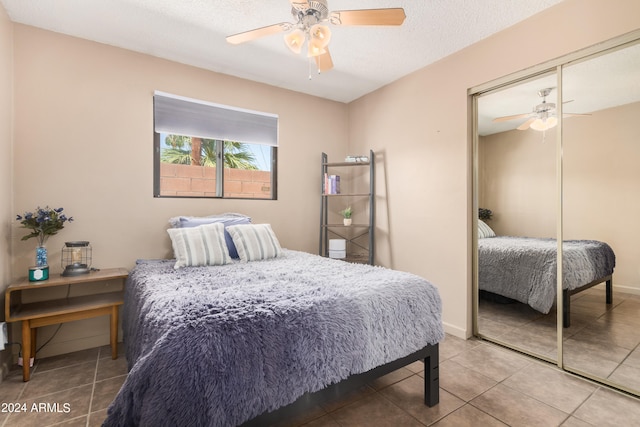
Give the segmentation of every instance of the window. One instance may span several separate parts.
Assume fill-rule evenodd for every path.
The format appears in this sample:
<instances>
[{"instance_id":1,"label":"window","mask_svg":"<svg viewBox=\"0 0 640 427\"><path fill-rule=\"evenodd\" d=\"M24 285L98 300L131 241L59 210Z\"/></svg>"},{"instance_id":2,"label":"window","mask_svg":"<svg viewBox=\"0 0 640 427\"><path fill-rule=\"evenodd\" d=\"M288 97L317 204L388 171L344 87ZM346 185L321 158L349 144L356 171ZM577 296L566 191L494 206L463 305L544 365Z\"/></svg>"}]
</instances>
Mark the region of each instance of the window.
<instances>
[{"instance_id":1,"label":"window","mask_svg":"<svg viewBox=\"0 0 640 427\"><path fill-rule=\"evenodd\" d=\"M200 197L223 198L276 199L277 115L239 109L156 92L154 96L154 197Z\"/></svg>"}]
</instances>

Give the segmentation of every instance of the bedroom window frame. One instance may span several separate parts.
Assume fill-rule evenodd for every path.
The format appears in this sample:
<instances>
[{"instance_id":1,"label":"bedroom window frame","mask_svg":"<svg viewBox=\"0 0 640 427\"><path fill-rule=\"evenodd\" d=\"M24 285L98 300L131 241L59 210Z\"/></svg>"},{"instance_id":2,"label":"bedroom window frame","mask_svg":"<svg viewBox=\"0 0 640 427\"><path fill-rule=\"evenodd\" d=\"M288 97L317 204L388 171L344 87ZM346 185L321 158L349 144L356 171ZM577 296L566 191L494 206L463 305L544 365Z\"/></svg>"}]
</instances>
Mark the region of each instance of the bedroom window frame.
<instances>
[{"instance_id":1,"label":"bedroom window frame","mask_svg":"<svg viewBox=\"0 0 640 427\"><path fill-rule=\"evenodd\" d=\"M277 200L278 115L251 110L155 91L153 98L154 130L154 159L153 196L157 198L193 198L259 200ZM174 135L213 141L215 145L215 164L223 167L216 167L215 176L215 189L209 194L203 190L201 195L188 192L170 194L163 189L163 178L161 173L163 142L164 135ZM262 152L269 146L269 158L262 161L263 168L254 172L269 172L268 185L255 182L249 183L254 187L259 186L262 192L269 192L269 197L262 197L254 191L251 196L242 196L244 191L226 191L225 178L229 176L230 170L244 170L230 167L225 163L225 146L227 142L235 143L251 150L252 145ZM261 176L261 182L266 182Z\"/></svg>"}]
</instances>

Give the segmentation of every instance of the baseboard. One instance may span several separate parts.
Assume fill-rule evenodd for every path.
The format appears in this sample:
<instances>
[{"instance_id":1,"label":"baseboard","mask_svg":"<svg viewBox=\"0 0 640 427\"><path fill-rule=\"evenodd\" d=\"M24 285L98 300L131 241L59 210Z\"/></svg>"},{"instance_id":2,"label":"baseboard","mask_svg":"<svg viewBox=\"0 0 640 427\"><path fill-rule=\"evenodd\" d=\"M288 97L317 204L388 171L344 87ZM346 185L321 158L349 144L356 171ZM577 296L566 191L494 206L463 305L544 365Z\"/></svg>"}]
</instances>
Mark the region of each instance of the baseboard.
<instances>
[{"instance_id":1,"label":"baseboard","mask_svg":"<svg viewBox=\"0 0 640 427\"><path fill-rule=\"evenodd\" d=\"M445 333L446 333L465 340L470 337L467 334L467 330L465 329L460 328L456 326L443 322L444 329Z\"/></svg>"},{"instance_id":2,"label":"baseboard","mask_svg":"<svg viewBox=\"0 0 640 427\"><path fill-rule=\"evenodd\" d=\"M614 299L616 291L622 292L624 293L636 295L640 295L640 289L636 286L617 285L615 282L615 274L614 276L613 287Z\"/></svg>"}]
</instances>

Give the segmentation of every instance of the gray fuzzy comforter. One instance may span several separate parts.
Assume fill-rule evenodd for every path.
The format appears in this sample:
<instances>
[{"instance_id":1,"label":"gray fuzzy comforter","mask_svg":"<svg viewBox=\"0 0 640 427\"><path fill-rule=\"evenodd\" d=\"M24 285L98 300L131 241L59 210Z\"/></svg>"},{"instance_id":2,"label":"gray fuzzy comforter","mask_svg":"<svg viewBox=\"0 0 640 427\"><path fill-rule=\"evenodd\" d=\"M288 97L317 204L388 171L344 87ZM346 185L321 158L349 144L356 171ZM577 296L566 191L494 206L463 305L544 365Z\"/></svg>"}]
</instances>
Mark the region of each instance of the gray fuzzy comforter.
<instances>
[{"instance_id":1,"label":"gray fuzzy comforter","mask_svg":"<svg viewBox=\"0 0 640 427\"><path fill-rule=\"evenodd\" d=\"M556 299L557 265L557 241L553 239L544 239L521 237L492 237L479 240L479 289L498 294L527 304L541 313L548 313ZM615 266L615 255L610 246L602 242L590 240L569 240L563 242L563 289L572 290L612 274Z\"/></svg>"},{"instance_id":2,"label":"gray fuzzy comforter","mask_svg":"<svg viewBox=\"0 0 640 427\"><path fill-rule=\"evenodd\" d=\"M105 426L233 426L292 402L306 392L316 391L356 373L361 373L409 354L443 339L440 298L436 288L427 281L415 275L367 265L357 265L285 249L282 258L212 267L192 267L173 270L173 260L139 261L126 283L123 328L130 373L119 393L109 408Z\"/></svg>"}]
</instances>

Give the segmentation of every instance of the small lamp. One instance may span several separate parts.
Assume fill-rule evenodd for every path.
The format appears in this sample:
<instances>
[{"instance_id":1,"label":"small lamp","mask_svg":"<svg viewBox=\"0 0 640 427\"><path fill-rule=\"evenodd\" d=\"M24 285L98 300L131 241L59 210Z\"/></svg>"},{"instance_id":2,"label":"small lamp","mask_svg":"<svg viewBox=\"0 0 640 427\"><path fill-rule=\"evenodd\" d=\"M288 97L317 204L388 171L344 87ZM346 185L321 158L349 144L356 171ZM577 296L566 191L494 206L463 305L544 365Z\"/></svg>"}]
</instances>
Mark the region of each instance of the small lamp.
<instances>
[{"instance_id":1,"label":"small lamp","mask_svg":"<svg viewBox=\"0 0 640 427\"><path fill-rule=\"evenodd\" d=\"M92 253L92 249L88 241L73 241L71 242L65 242L65 245L62 249L62 260L61 264L64 269L62 276L75 276L84 274L88 274L91 270Z\"/></svg>"}]
</instances>

